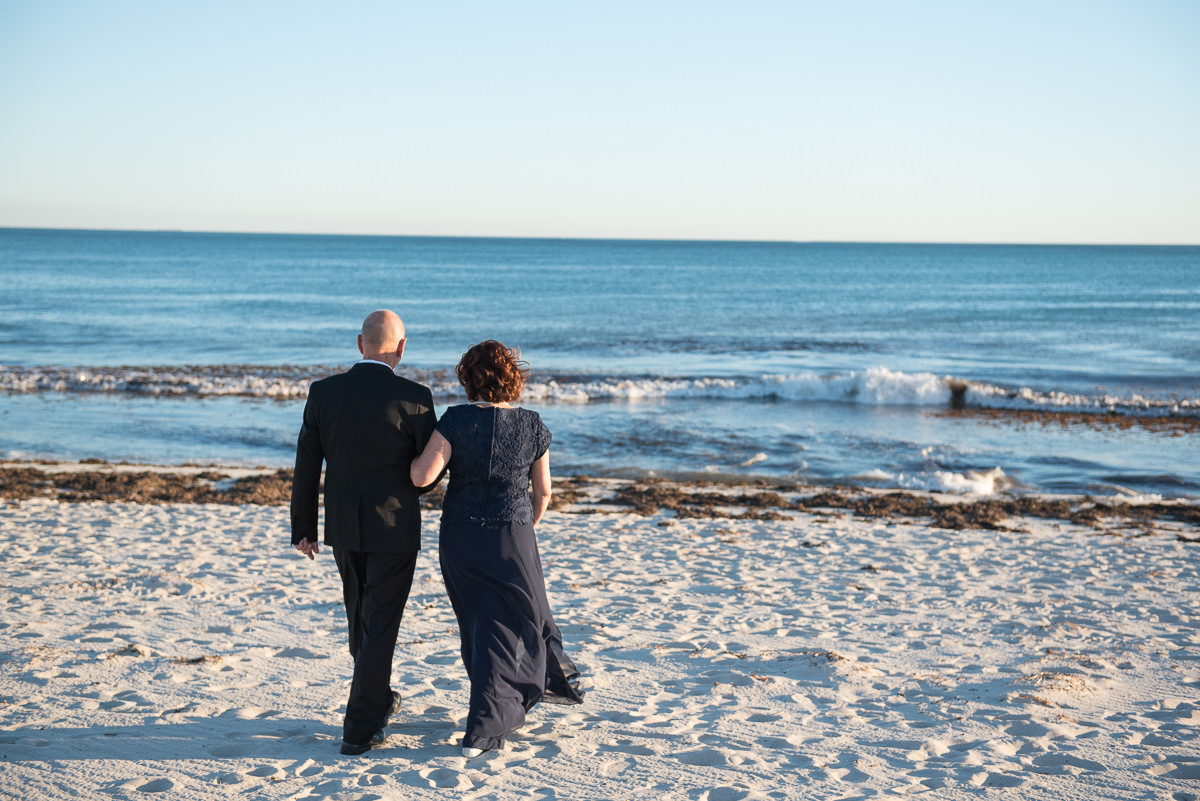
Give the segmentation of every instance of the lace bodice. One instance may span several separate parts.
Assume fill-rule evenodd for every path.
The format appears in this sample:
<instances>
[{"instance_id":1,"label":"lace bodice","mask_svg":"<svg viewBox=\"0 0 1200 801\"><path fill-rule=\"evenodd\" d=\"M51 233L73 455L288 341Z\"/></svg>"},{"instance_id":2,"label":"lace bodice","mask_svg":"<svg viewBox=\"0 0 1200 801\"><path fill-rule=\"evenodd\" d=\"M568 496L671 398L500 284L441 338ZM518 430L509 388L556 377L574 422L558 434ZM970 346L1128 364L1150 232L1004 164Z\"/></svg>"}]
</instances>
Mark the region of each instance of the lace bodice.
<instances>
[{"instance_id":1,"label":"lace bodice","mask_svg":"<svg viewBox=\"0 0 1200 801\"><path fill-rule=\"evenodd\" d=\"M437 431L450 442L449 483L443 504L443 519L456 522L501 523L529 523L533 517L529 494L530 465L548 451L552 436L536 412L518 407L484 407L468 404L448 408L437 424Z\"/></svg>"}]
</instances>

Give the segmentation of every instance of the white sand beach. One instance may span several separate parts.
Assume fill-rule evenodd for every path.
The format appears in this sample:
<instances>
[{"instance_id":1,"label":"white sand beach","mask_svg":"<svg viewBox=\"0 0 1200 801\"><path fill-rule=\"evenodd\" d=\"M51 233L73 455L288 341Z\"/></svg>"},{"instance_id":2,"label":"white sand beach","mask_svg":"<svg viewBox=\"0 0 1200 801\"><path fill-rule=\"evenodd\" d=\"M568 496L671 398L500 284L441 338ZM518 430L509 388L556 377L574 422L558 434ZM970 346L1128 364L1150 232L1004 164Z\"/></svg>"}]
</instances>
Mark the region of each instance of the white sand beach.
<instances>
[{"instance_id":1,"label":"white sand beach","mask_svg":"<svg viewBox=\"0 0 1200 801\"><path fill-rule=\"evenodd\" d=\"M582 707L541 706L507 749L470 762L458 755L468 693L453 618L437 571L437 513L426 515L426 541L395 660L393 684L405 697L386 746L357 758L337 753L350 669L336 568L328 551L309 563L288 546L286 508L253 505L80 503L34 498L0 503L4 575L0 606L0 797L27 799L690 799L862 799L878 797L1072 799L1196 799L1200 785L1200 545L1178 538L1199 533L1181 525L1103 533L1065 521L1014 520L1009 531L944 530L919 521L796 512L782 520L678 519L603 506L589 515L553 510L538 530L551 601L588 693Z\"/></svg>"}]
</instances>

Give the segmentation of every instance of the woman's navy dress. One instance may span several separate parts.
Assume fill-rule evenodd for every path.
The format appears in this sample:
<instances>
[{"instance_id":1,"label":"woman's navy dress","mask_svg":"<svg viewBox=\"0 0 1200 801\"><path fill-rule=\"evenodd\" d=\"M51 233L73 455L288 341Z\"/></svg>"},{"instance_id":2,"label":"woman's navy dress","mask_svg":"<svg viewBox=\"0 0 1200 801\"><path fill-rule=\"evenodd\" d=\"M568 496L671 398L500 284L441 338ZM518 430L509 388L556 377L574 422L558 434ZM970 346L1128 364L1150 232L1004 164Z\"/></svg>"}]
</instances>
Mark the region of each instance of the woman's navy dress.
<instances>
[{"instance_id":1,"label":"woman's navy dress","mask_svg":"<svg viewBox=\"0 0 1200 801\"><path fill-rule=\"evenodd\" d=\"M461 405L448 408L436 426L452 447L449 465L450 479L444 500L440 534L440 562L446 586L460 629L462 658L471 682L470 703L463 746L488 750L502 747L506 735L524 724L525 713L539 702L581 703L582 697L573 680L580 674L562 651L561 636L550 611L533 525L529 486L531 465L548 450L552 436L536 412L524 409Z\"/></svg>"}]
</instances>

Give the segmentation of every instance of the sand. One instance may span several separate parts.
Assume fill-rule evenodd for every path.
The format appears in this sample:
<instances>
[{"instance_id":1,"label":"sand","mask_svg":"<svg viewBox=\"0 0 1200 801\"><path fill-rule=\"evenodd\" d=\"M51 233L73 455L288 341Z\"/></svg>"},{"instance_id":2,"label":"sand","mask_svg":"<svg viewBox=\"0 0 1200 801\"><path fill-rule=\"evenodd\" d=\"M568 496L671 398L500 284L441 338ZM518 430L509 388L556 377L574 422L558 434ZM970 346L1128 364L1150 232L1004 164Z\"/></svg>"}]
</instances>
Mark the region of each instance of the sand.
<instances>
[{"instance_id":1,"label":"sand","mask_svg":"<svg viewBox=\"0 0 1200 801\"><path fill-rule=\"evenodd\" d=\"M468 699L453 617L437 571L436 512L426 513L426 539L394 666L393 684L405 697L385 747L356 758L339 755L340 725L350 671L336 569L328 551L310 563L289 548L285 507L236 503L68 501L50 493L0 502L0 540L5 558L0 610L0 796L13 798L196 799L860 799L882 797L1072 799L1192 799L1200 797L1200 549L1195 524L1169 516L1105 526L1035 515L1006 518L991 528L943 528L920 516L866 514L853 508L808 507L789 496L765 511L743 488L730 488L730 504L634 508L611 500L640 490L627 484L598 482L580 487L538 527L551 601L588 692L582 707L540 706L506 750L469 762L457 753Z\"/></svg>"}]
</instances>

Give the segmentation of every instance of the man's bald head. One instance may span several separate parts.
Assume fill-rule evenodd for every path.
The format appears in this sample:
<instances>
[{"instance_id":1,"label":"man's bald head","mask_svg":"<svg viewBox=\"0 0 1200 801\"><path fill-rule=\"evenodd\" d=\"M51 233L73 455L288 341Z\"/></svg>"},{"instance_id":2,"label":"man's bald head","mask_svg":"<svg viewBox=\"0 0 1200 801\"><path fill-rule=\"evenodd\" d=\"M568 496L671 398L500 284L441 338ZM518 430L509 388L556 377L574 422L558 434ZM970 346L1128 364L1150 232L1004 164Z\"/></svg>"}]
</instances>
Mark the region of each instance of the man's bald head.
<instances>
[{"instance_id":1,"label":"man's bald head","mask_svg":"<svg viewBox=\"0 0 1200 801\"><path fill-rule=\"evenodd\" d=\"M402 320L397 314L389 310L378 310L371 313L364 319L358 341L358 347L364 358L371 359L391 364L394 368L402 356L405 340L405 328Z\"/></svg>"}]
</instances>

